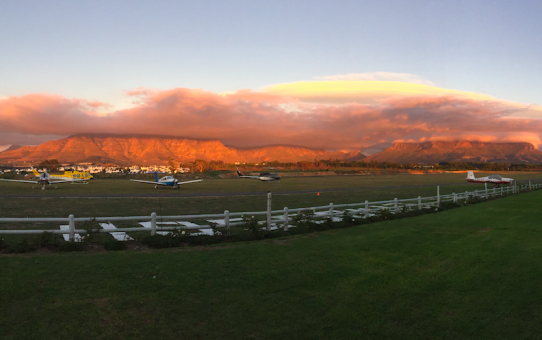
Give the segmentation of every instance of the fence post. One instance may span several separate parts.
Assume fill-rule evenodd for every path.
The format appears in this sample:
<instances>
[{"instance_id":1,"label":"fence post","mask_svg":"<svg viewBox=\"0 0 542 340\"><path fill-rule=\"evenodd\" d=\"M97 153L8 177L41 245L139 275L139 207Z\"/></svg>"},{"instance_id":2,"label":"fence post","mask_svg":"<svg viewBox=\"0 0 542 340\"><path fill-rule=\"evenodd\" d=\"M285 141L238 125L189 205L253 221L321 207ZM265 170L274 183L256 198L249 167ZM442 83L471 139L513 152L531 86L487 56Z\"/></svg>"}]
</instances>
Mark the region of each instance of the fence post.
<instances>
[{"instance_id":1,"label":"fence post","mask_svg":"<svg viewBox=\"0 0 542 340\"><path fill-rule=\"evenodd\" d=\"M230 211L226 210L224 212L225 218L224 216L224 221L226 229L229 233L230 229L230 227L229 212Z\"/></svg>"},{"instance_id":2,"label":"fence post","mask_svg":"<svg viewBox=\"0 0 542 340\"><path fill-rule=\"evenodd\" d=\"M501 186L500 190L501 188L500 192L501 191L500 195L502 198L503 194L503 187Z\"/></svg>"},{"instance_id":3,"label":"fence post","mask_svg":"<svg viewBox=\"0 0 542 340\"><path fill-rule=\"evenodd\" d=\"M440 189L438 185L437 187L437 205L439 208L440 204Z\"/></svg>"},{"instance_id":4,"label":"fence post","mask_svg":"<svg viewBox=\"0 0 542 340\"><path fill-rule=\"evenodd\" d=\"M71 214L69 216L69 240L73 242L75 237L75 225L74 216L75 215Z\"/></svg>"},{"instance_id":5,"label":"fence post","mask_svg":"<svg viewBox=\"0 0 542 340\"><path fill-rule=\"evenodd\" d=\"M365 202L365 218L368 218L370 214L369 209L369 203L367 199Z\"/></svg>"},{"instance_id":6,"label":"fence post","mask_svg":"<svg viewBox=\"0 0 542 340\"><path fill-rule=\"evenodd\" d=\"M284 226L284 231L288 231L289 222L288 209L286 206L284 209L284 217L285 221Z\"/></svg>"},{"instance_id":7,"label":"fence post","mask_svg":"<svg viewBox=\"0 0 542 340\"><path fill-rule=\"evenodd\" d=\"M422 209L421 200L421 196L418 196L418 207L420 211Z\"/></svg>"},{"instance_id":8,"label":"fence post","mask_svg":"<svg viewBox=\"0 0 542 340\"><path fill-rule=\"evenodd\" d=\"M485 194L487 200L488 197L488 193L487 182L483 183L485 184Z\"/></svg>"},{"instance_id":9,"label":"fence post","mask_svg":"<svg viewBox=\"0 0 542 340\"><path fill-rule=\"evenodd\" d=\"M456 203L457 203L457 195L454 191L453 196L453 202Z\"/></svg>"},{"instance_id":10,"label":"fence post","mask_svg":"<svg viewBox=\"0 0 542 340\"><path fill-rule=\"evenodd\" d=\"M494 186L493 191L493 197L496 197L496 189Z\"/></svg>"},{"instance_id":11,"label":"fence post","mask_svg":"<svg viewBox=\"0 0 542 340\"><path fill-rule=\"evenodd\" d=\"M529 179L529 191L533 190L532 189L531 185L531 181Z\"/></svg>"},{"instance_id":12,"label":"fence post","mask_svg":"<svg viewBox=\"0 0 542 340\"><path fill-rule=\"evenodd\" d=\"M156 213L154 212L152 213L151 214L151 234L153 237L156 233L156 220L157 222Z\"/></svg>"},{"instance_id":13,"label":"fence post","mask_svg":"<svg viewBox=\"0 0 542 340\"><path fill-rule=\"evenodd\" d=\"M333 217L334 207L333 203L330 203L329 213L329 217L331 220L332 221L333 221Z\"/></svg>"},{"instance_id":14,"label":"fence post","mask_svg":"<svg viewBox=\"0 0 542 340\"><path fill-rule=\"evenodd\" d=\"M271 192L268 192L267 195L267 219L266 224L267 222L266 229L268 231L272 230L271 229L271 210L272 196Z\"/></svg>"}]
</instances>

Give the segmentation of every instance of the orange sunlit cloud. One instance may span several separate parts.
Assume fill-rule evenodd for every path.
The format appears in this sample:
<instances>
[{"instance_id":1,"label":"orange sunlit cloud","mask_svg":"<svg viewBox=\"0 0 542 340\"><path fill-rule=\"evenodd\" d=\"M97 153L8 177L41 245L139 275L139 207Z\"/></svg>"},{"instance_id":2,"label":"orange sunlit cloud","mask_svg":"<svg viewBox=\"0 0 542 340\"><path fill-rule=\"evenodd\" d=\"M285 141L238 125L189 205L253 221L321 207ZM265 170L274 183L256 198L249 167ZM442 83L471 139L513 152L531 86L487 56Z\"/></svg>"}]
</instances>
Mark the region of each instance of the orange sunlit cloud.
<instances>
[{"instance_id":1,"label":"orange sunlit cloud","mask_svg":"<svg viewBox=\"0 0 542 340\"><path fill-rule=\"evenodd\" d=\"M68 99L58 95L36 94L0 99L0 145L15 143L14 140L33 140L53 136L63 137L78 133L151 134L203 139L217 139L228 145L243 147L283 144L330 150L360 150L370 153L381 150L395 141L451 140L526 141L539 146L541 142L542 119L517 117L518 111L525 110L525 106L496 99L486 95L441 89L432 86L394 82L376 82L318 81L277 85L271 86L261 91L242 90L230 93L219 94L202 90L179 88L165 91L146 89L138 89L126 93L133 98L134 106L129 109L107 112L110 108L106 104L78 99Z\"/></svg>"}]
</instances>

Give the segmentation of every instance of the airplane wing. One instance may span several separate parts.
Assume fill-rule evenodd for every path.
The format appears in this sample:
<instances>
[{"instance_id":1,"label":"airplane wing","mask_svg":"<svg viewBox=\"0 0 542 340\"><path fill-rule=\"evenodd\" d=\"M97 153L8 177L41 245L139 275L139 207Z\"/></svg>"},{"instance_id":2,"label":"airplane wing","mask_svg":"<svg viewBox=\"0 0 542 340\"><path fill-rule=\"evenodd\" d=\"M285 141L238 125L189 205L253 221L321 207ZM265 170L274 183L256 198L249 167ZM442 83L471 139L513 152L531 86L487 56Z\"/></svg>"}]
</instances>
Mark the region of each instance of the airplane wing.
<instances>
[{"instance_id":1,"label":"airplane wing","mask_svg":"<svg viewBox=\"0 0 542 340\"><path fill-rule=\"evenodd\" d=\"M71 179L69 180L53 181L49 181L50 184L67 183L80 182L86 182L89 180L79 179Z\"/></svg>"},{"instance_id":2,"label":"airplane wing","mask_svg":"<svg viewBox=\"0 0 542 340\"><path fill-rule=\"evenodd\" d=\"M196 180L190 181L179 182L177 183L178 185L183 184L198 182L203 181L201 178L200 180Z\"/></svg>"},{"instance_id":3,"label":"airplane wing","mask_svg":"<svg viewBox=\"0 0 542 340\"><path fill-rule=\"evenodd\" d=\"M19 182L26 183L37 184L37 181L32 181L20 180L4 179L0 179L2 181L8 181Z\"/></svg>"},{"instance_id":4,"label":"airplane wing","mask_svg":"<svg viewBox=\"0 0 542 340\"><path fill-rule=\"evenodd\" d=\"M131 181L144 183L149 184L159 185L168 186L168 184L167 183L152 181L147 181L137 180L131 179Z\"/></svg>"}]
</instances>

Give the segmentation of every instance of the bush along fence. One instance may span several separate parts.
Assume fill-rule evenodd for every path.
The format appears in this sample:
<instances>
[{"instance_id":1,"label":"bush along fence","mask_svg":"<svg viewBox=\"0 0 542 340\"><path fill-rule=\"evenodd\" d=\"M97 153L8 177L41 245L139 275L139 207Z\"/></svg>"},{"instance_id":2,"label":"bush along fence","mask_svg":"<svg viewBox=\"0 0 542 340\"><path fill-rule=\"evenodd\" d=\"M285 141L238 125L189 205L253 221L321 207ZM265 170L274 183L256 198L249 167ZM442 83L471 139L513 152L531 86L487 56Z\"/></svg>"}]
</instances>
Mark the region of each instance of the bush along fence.
<instances>
[{"instance_id":1,"label":"bush along fence","mask_svg":"<svg viewBox=\"0 0 542 340\"><path fill-rule=\"evenodd\" d=\"M126 233L143 232L151 237L162 235L171 236L186 240L203 235L224 237L230 235L232 228L237 231L258 234L275 230L287 232L291 228L308 225L310 230L323 230L335 223L341 223L346 226L414 215L445 207L456 207L463 204L474 203L484 199L495 198L542 188L542 184L532 184L529 180L527 184L488 189L486 184L486 189L441 195L439 185L436 196L371 202L367 201L361 203L318 206L318 207L272 210L272 193L267 193L267 210L254 212L231 212L227 210L219 214L164 216L157 216L155 212L148 216L104 217L75 217L71 215L66 218L0 218L1 224L28 223L60 223L60 229L47 230L19 229L0 230L0 234L62 234L65 241L80 242L97 233L108 233L118 241L134 240ZM117 228L113 223L137 222L139 227ZM100 228L88 228L93 224L99 224ZM75 225L82 225L85 229L77 229Z\"/></svg>"}]
</instances>

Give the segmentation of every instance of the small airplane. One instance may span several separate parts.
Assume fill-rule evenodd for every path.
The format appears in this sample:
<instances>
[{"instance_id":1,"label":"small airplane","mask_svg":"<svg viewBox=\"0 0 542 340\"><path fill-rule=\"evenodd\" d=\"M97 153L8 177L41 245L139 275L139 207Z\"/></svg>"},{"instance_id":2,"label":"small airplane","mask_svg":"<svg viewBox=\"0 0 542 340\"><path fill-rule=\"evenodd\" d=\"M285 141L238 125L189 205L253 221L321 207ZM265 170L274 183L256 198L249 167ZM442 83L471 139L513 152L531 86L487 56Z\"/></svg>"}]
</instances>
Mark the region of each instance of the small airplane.
<instances>
[{"instance_id":1,"label":"small airplane","mask_svg":"<svg viewBox=\"0 0 542 340\"><path fill-rule=\"evenodd\" d=\"M66 180L72 182L72 184L88 184L88 180L92 180L93 176L89 172L71 171L65 171L64 174L49 174L49 178L51 179ZM32 171L35 176L40 177L40 173L35 169L31 167Z\"/></svg>"},{"instance_id":2,"label":"small airplane","mask_svg":"<svg viewBox=\"0 0 542 340\"><path fill-rule=\"evenodd\" d=\"M172 186L174 190L175 189L179 189L179 185L184 184L198 182L202 181L202 179L198 180L180 182L172 176L165 176L161 178L158 177L158 172L154 172L155 176L155 181L146 181L131 179L131 181L149 184L154 184L157 189L159 185L162 186Z\"/></svg>"},{"instance_id":3,"label":"small airplane","mask_svg":"<svg viewBox=\"0 0 542 340\"><path fill-rule=\"evenodd\" d=\"M75 179L63 180L53 181L52 182L51 177L45 169L44 172L40 174L37 171L35 172L39 174L36 176L39 176L37 180L18 180L4 179L0 179L2 181L7 181L34 184L33 189L36 185L40 185L43 187L40 189L44 190L46 185L54 185L55 190L57 188L56 184L65 183L83 182L87 180L81 179ZM34 168L33 171L35 171Z\"/></svg>"},{"instance_id":4,"label":"small airplane","mask_svg":"<svg viewBox=\"0 0 542 340\"><path fill-rule=\"evenodd\" d=\"M240 178L258 179L262 181L268 181L266 182L279 180L282 178L276 173L270 173L268 172L260 173L259 176L250 176L244 175L240 172L238 168L236 166L237 172Z\"/></svg>"},{"instance_id":5,"label":"small airplane","mask_svg":"<svg viewBox=\"0 0 542 340\"><path fill-rule=\"evenodd\" d=\"M467 182L474 183L487 183L492 184L494 188L500 187L501 183L502 184L510 185L514 180L515 179L509 178L505 178L499 175L492 175L485 177L475 178L473 171L469 171L467 177Z\"/></svg>"}]
</instances>

